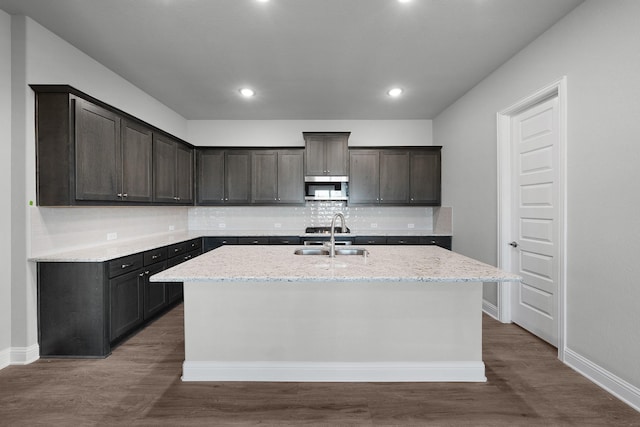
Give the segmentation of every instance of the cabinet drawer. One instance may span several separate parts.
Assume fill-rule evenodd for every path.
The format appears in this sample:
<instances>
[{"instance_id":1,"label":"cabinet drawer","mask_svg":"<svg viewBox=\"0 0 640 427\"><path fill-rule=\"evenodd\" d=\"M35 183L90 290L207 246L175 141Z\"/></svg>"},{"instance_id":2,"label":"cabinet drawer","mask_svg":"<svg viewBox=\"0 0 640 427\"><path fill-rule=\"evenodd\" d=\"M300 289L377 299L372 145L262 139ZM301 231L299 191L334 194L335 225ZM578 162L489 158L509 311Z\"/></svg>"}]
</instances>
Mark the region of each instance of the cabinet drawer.
<instances>
[{"instance_id":1,"label":"cabinet drawer","mask_svg":"<svg viewBox=\"0 0 640 427\"><path fill-rule=\"evenodd\" d=\"M144 252L143 256L144 258L144 264L145 266L149 265L166 260L168 252L166 246L161 248L155 249Z\"/></svg>"},{"instance_id":2,"label":"cabinet drawer","mask_svg":"<svg viewBox=\"0 0 640 427\"><path fill-rule=\"evenodd\" d=\"M267 237L239 237L238 240L238 244L243 245L265 245L269 244L269 238Z\"/></svg>"},{"instance_id":3,"label":"cabinet drawer","mask_svg":"<svg viewBox=\"0 0 640 427\"><path fill-rule=\"evenodd\" d=\"M387 244L387 238L384 236L357 236L354 243L357 245L383 245Z\"/></svg>"},{"instance_id":4,"label":"cabinet drawer","mask_svg":"<svg viewBox=\"0 0 640 427\"><path fill-rule=\"evenodd\" d=\"M186 243L186 248L187 252L190 252L196 250L201 249L202 245L202 239L200 238L196 238L198 239L193 239L187 242Z\"/></svg>"},{"instance_id":5,"label":"cabinet drawer","mask_svg":"<svg viewBox=\"0 0 640 427\"><path fill-rule=\"evenodd\" d=\"M416 245L420 244L420 238L417 236L389 236L391 237L387 237L387 244L392 245Z\"/></svg>"},{"instance_id":6,"label":"cabinet drawer","mask_svg":"<svg viewBox=\"0 0 640 427\"><path fill-rule=\"evenodd\" d=\"M140 253L132 255L113 260L108 262L109 279L137 269L141 268L143 265L143 255Z\"/></svg>"},{"instance_id":7,"label":"cabinet drawer","mask_svg":"<svg viewBox=\"0 0 640 427\"><path fill-rule=\"evenodd\" d=\"M420 239L420 244L425 245L436 245L442 247L446 249L451 250L452 246L452 236L422 236Z\"/></svg>"},{"instance_id":8,"label":"cabinet drawer","mask_svg":"<svg viewBox=\"0 0 640 427\"><path fill-rule=\"evenodd\" d=\"M268 242L272 245L299 245L300 243L300 238L297 236L292 236L288 237L269 237Z\"/></svg>"},{"instance_id":9,"label":"cabinet drawer","mask_svg":"<svg viewBox=\"0 0 640 427\"><path fill-rule=\"evenodd\" d=\"M200 250L196 250L184 254L173 257L169 259L167 264L169 268L177 265L196 257L200 255Z\"/></svg>"},{"instance_id":10,"label":"cabinet drawer","mask_svg":"<svg viewBox=\"0 0 640 427\"><path fill-rule=\"evenodd\" d=\"M170 258L187 253L188 251L187 246L187 242L183 242L175 244L174 244L167 247L168 253L168 258Z\"/></svg>"},{"instance_id":11,"label":"cabinet drawer","mask_svg":"<svg viewBox=\"0 0 640 427\"><path fill-rule=\"evenodd\" d=\"M222 246L227 245L235 245L239 243L236 237L204 237L204 252L207 252Z\"/></svg>"}]
</instances>

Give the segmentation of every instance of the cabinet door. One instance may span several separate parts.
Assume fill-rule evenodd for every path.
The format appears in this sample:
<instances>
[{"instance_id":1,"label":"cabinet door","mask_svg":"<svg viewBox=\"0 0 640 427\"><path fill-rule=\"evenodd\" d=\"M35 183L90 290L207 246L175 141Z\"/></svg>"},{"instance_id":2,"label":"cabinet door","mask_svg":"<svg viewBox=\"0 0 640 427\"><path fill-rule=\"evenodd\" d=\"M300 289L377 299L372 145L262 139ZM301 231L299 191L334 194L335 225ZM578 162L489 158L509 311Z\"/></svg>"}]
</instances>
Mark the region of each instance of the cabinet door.
<instances>
[{"instance_id":1,"label":"cabinet door","mask_svg":"<svg viewBox=\"0 0 640 427\"><path fill-rule=\"evenodd\" d=\"M349 194L349 203L362 204L375 204L379 203L379 152L376 150L358 150L350 152L350 171Z\"/></svg>"},{"instance_id":2,"label":"cabinet door","mask_svg":"<svg viewBox=\"0 0 640 427\"><path fill-rule=\"evenodd\" d=\"M346 136L341 135L337 135L335 136L327 136L325 140L325 158L326 174L333 176L344 176L348 175L348 149Z\"/></svg>"},{"instance_id":3,"label":"cabinet door","mask_svg":"<svg viewBox=\"0 0 640 427\"><path fill-rule=\"evenodd\" d=\"M409 171L410 161L409 152L405 151L391 150L380 150L380 204L407 204L409 201Z\"/></svg>"},{"instance_id":4,"label":"cabinet door","mask_svg":"<svg viewBox=\"0 0 640 427\"><path fill-rule=\"evenodd\" d=\"M305 137L305 175L314 176L322 175L326 174L325 161L325 144L324 137L320 136L310 135Z\"/></svg>"},{"instance_id":5,"label":"cabinet door","mask_svg":"<svg viewBox=\"0 0 640 427\"><path fill-rule=\"evenodd\" d=\"M193 203L193 149L181 143L177 143L176 148L176 192L175 196L177 197L176 202L182 204L188 204Z\"/></svg>"},{"instance_id":6,"label":"cabinet door","mask_svg":"<svg viewBox=\"0 0 640 427\"><path fill-rule=\"evenodd\" d=\"M125 201L148 202L152 201L152 133L150 129L141 125L124 119L122 122L122 187L119 192L122 196L121 199Z\"/></svg>"},{"instance_id":7,"label":"cabinet door","mask_svg":"<svg viewBox=\"0 0 640 427\"><path fill-rule=\"evenodd\" d=\"M155 202L175 202L176 166L176 143L170 139L160 135L154 134L153 143L153 165L154 187L154 196L153 198Z\"/></svg>"},{"instance_id":8,"label":"cabinet door","mask_svg":"<svg viewBox=\"0 0 640 427\"><path fill-rule=\"evenodd\" d=\"M280 151L278 154L278 175L277 179L278 185L278 203L303 204L304 200L303 151L299 150L295 151Z\"/></svg>"},{"instance_id":9,"label":"cabinet door","mask_svg":"<svg viewBox=\"0 0 640 427\"><path fill-rule=\"evenodd\" d=\"M121 120L118 115L81 99L75 99L75 178L76 200L99 201L114 201L120 199L116 196L120 191L119 172L121 155L120 150L120 132Z\"/></svg>"},{"instance_id":10,"label":"cabinet door","mask_svg":"<svg viewBox=\"0 0 640 427\"><path fill-rule=\"evenodd\" d=\"M440 205L441 201L441 164L440 151L426 151L424 152L415 152L411 153L410 176L410 203L414 204L433 205Z\"/></svg>"},{"instance_id":11,"label":"cabinet door","mask_svg":"<svg viewBox=\"0 0 640 427\"><path fill-rule=\"evenodd\" d=\"M272 204L277 202L278 196L278 153L275 151L265 151L257 150L252 155L252 203L268 203Z\"/></svg>"},{"instance_id":12,"label":"cabinet door","mask_svg":"<svg viewBox=\"0 0 640 427\"><path fill-rule=\"evenodd\" d=\"M197 203L203 205L224 203L224 178L225 174L224 167L224 150L211 150L205 149L197 151Z\"/></svg>"},{"instance_id":13,"label":"cabinet door","mask_svg":"<svg viewBox=\"0 0 640 427\"><path fill-rule=\"evenodd\" d=\"M143 302L144 284L144 270L138 270L131 273L119 276L109 281L110 297L110 340L114 341L130 332L143 322L144 318L144 306Z\"/></svg>"},{"instance_id":14,"label":"cabinet door","mask_svg":"<svg viewBox=\"0 0 640 427\"><path fill-rule=\"evenodd\" d=\"M166 307L167 304L166 283L150 282L149 277L166 269L166 262L160 262L147 267L145 271L144 282L144 319L148 319Z\"/></svg>"},{"instance_id":15,"label":"cabinet door","mask_svg":"<svg viewBox=\"0 0 640 427\"><path fill-rule=\"evenodd\" d=\"M251 153L247 151L227 151L225 154L225 203L249 204L251 200Z\"/></svg>"}]
</instances>

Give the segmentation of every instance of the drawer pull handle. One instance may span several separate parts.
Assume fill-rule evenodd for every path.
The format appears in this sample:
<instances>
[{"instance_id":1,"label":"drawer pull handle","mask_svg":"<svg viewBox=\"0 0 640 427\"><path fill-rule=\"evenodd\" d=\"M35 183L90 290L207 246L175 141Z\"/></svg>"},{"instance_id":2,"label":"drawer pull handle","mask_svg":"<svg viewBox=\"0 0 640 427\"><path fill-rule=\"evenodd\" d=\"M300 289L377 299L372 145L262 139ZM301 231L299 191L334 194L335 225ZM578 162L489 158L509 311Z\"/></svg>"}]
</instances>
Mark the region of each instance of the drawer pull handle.
<instances>
[{"instance_id":1,"label":"drawer pull handle","mask_svg":"<svg viewBox=\"0 0 640 427\"><path fill-rule=\"evenodd\" d=\"M188 255L184 257L184 259L185 261L190 259L191 257L191 255Z\"/></svg>"},{"instance_id":2,"label":"drawer pull handle","mask_svg":"<svg viewBox=\"0 0 640 427\"><path fill-rule=\"evenodd\" d=\"M133 266L135 264L133 263L129 264L122 264L121 267L123 269L125 269Z\"/></svg>"},{"instance_id":3,"label":"drawer pull handle","mask_svg":"<svg viewBox=\"0 0 640 427\"><path fill-rule=\"evenodd\" d=\"M152 255L152 259L156 259L160 257L160 255L158 254L154 254L156 255Z\"/></svg>"},{"instance_id":4,"label":"drawer pull handle","mask_svg":"<svg viewBox=\"0 0 640 427\"><path fill-rule=\"evenodd\" d=\"M181 251L181 249L179 248L174 248L174 253L177 253Z\"/></svg>"}]
</instances>

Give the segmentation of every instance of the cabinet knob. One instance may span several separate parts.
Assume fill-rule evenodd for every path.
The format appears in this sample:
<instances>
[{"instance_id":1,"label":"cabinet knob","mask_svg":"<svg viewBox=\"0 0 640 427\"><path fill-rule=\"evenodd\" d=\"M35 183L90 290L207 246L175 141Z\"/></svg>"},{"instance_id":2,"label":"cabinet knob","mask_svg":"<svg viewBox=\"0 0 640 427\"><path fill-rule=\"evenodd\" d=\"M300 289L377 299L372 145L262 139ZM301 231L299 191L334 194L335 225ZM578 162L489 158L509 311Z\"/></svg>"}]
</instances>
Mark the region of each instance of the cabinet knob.
<instances>
[{"instance_id":1,"label":"cabinet knob","mask_svg":"<svg viewBox=\"0 0 640 427\"><path fill-rule=\"evenodd\" d=\"M128 197L128 195L129 194L125 193L123 194L122 195L123 199L124 198Z\"/></svg>"},{"instance_id":2,"label":"cabinet knob","mask_svg":"<svg viewBox=\"0 0 640 427\"><path fill-rule=\"evenodd\" d=\"M144 275L144 273L140 273L139 276L139 277L143 277Z\"/></svg>"},{"instance_id":3,"label":"cabinet knob","mask_svg":"<svg viewBox=\"0 0 640 427\"><path fill-rule=\"evenodd\" d=\"M122 193L118 193L117 196L118 198L122 198Z\"/></svg>"}]
</instances>

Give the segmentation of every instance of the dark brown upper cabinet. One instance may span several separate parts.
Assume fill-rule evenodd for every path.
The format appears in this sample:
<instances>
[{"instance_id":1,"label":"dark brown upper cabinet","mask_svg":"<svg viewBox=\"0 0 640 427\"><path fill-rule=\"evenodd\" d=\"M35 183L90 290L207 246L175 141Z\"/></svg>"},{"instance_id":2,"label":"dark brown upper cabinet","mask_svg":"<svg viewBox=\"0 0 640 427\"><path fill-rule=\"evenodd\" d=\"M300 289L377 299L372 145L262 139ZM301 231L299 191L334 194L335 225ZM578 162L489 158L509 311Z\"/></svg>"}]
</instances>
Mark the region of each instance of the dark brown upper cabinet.
<instances>
[{"instance_id":1,"label":"dark brown upper cabinet","mask_svg":"<svg viewBox=\"0 0 640 427\"><path fill-rule=\"evenodd\" d=\"M297 149L228 149L198 148L197 153L197 205L237 205L260 204L264 205L287 204L304 204L303 159L303 150Z\"/></svg>"},{"instance_id":2,"label":"dark brown upper cabinet","mask_svg":"<svg viewBox=\"0 0 640 427\"><path fill-rule=\"evenodd\" d=\"M441 202L441 147L431 147L418 151L411 152L410 165L410 204L439 206Z\"/></svg>"},{"instance_id":3,"label":"dark brown upper cabinet","mask_svg":"<svg viewBox=\"0 0 640 427\"><path fill-rule=\"evenodd\" d=\"M153 202L158 203L184 204L188 205L193 204L193 149L172 138L162 135L154 133L153 138L153 163L154 191Z\"/></svg>"},{"instance_id":4,"label":"dark brown upper cabinet","mask_svg":"<svg viewBox=\"0 0 640 427\"><path fill-rule=\"evenodd\" d=\"M157 134L169 139L167 134L121 111L66 85L32 85L36 95L36 144L37 204L41 206L106 205L136 204L141 205L154 203L154 178L158 175L154 171L154 151L153 137ZM180 174L179 183L174 190L183 204L193 204L193 159L192 148L186 144L175 141L182 151L176 157L174 172Z\"/></svg>"},{"instance_id":5,"label":"dark brown upper cabinet","mask_svg":"<svg viewBox=\"0 0 640 427\"><path fill-rule=\"evenodd\" d=\"M349 160L348 139L351 132L303 132L305 143L305 176L347 176L349 173Z\"/></svg>"},{"instance_id":6,"label":"dark brown upper cabinet","mask_svg":"<svg viewBox=\"0 0 640 427\"><path fill-rule=\"evenodd\" d=\"M152 166L152 150L153 146L152 141L152 131L147 127L132 121L124 119L121 126L122 130L122 199L135 202L151 202L153 194L152 187L153 183Z\"/></svg>"},{"instance_id":7,"label":"dark brown upper cabinet","mask_svg":"<svg viewBox=\"0 0 640 427\"><path fill-rule=\"evenodd\" d=\"M75 199L86 201L113 201L122 199L121 182L122 158L120 129L121 125L121 119L118 115L84 100L80 99L70 100L75 107Z\"/></svg>"},{"instance_id":8,"label":"dark brown upper cabinet","mask_svg":"<svg viewBox=\"0 0 640 427\"><path fill-rule=\"evenodd\" d=\"M379 199L380 180L379 173L379 164L380 154L379 150L351 150L350 157L349 204L379 204Z\"/></svg>"},{"instance_id":9,"label":"dark brown upper cabinet","mask_svg":"<svg viewBox=\"0 0 640 427\"><path fill-rule=\"evenodd\" d=\"M224 184L225 196L225 203L230 204L249 204L251 200L251 151L245 150L237 150L239 151L230 150L225 153L225 176Z\"/></svg>"},{"instance_id":10,"label":"dark brown upper cabinet","mask_svg":"<svg viewBox=\"0 0 640 427\"><path fill-rule=\"evenodd\" d=\"M252 203L259 204L304 204L303 157L303 150L255 150L252 154Z\"/></svg>"},{"instance_id":11,"label":"dark brown upper cabinet","mask_svg":"<svg viewBox=\"0 0 640 427\"><path fill-rule=\"evenodd\" d=\"M251 150L231 150L208 148L198 148L196 166L197 174L197 205L221 205L225 204L242 205L251 204Z\"/></svg>"},{"instance_id":12,"label":"dark brown upper cabinet","mask_svg":"<svg viewBox=\"0 0 640 427\"><path fill-rule=\"evenodd\" d=\"M350 149L350 158L349 204L357 205L416 205L435 206L440 205L441 167L440 147L435 147L386 148Z\"/></svg>"},{"instance_id":13,"label":"dark brown upper cabinet","mask_svg":"<svg viewBox=\"0 0 640 427\"><path fill-rule=\"evenodd\" d=\"M196 187L197 196L196 203L199 205L204 205L223 204L225 196L224 188L225 164L225 156L224 150L200 148L196 150L196 164L197 178Z\"/></svg>"}]
</instances>

